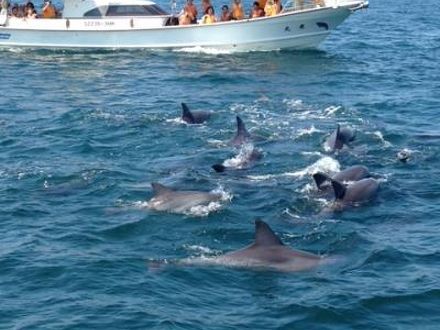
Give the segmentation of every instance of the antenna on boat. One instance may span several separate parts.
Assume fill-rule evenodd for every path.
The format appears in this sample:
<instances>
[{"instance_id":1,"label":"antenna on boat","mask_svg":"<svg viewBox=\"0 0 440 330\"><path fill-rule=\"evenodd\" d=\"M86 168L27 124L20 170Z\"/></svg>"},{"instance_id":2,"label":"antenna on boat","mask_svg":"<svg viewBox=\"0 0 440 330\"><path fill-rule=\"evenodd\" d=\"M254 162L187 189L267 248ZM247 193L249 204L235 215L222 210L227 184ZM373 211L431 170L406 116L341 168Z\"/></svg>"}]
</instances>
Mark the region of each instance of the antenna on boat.
<instances>
[{"instance_id":1,"label":"antenna on boat","mask_svg":"<svg viewBox=\"0 0 440 330\"><path fill-rule=\"evenodd\" d=\"M178 14L177 13L177 0L171 0L171 13L174 15Z\"/></svg>"}]
</instances>

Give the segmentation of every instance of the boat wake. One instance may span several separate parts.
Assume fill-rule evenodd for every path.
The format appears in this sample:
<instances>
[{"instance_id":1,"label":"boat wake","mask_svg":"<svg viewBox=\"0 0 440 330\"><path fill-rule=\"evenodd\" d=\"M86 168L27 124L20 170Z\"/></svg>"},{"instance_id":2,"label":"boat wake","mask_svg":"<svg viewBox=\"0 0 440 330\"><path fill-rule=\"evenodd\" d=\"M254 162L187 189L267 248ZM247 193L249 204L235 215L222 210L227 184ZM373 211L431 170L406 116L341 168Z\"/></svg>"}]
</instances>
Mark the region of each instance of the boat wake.
<instances>
[{"instance_id":1,"label":"boat wake","mask_svg":"<svg viewBox=\"0 0 440 330\"><path fill-rule=\"evenodd\" d=\"M200 46L196 46L192 47L185 47L172 50L174 51L172 52L187 53L201 54L214 55L230 54L234 53L230 50L213 48L208 48Z\"/></svg>"},{"instance_id":2,"label":"boat wake","mask_svg":"<svg viewBox=\"0 0 440 330\"><path fill-rule=\"evenodd\" d=\"M255 181L261 181L279 177L288 177L303 178L306 176L311 175L317 172L331 173L332 172L340 172L340 163L336 160L330 157L326 156L319 159L319 160L303 169L297 171L291 172L287 172L279 174L255 175L249 175L248 178Z\"/></svg>"}]
</instances>

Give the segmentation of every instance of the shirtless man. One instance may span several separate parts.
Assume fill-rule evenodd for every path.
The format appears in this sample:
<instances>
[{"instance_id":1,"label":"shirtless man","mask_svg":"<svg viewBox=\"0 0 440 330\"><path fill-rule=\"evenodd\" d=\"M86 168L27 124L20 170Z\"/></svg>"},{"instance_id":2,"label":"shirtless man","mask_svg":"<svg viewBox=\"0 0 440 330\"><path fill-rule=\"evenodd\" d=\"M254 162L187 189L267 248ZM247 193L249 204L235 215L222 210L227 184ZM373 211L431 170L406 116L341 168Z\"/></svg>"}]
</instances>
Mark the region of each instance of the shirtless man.
<instances>
[{"instance_id":1,"label":"shirtless man","mask_svg":"<svg viewBox=\"0 0 440 330\"><path fill-rule=\"evenodd\" d=\"M233 18L231 18L231 14L227 5L223 5L221 9L222 9L222 12L220 17L220 21L225 22L225 21L229 21Z\"/></svg>"},{"instance_id":2,"label":"shirtless man","mask_svg":"<svg viewBox=\"0 0 440 330\"><path fill-rule=\"evenodd\" d=\"M190 22L189 24L196 24L197 22L197 16L198 14L197 9L193 2L193 0L187 0L187 3L185 7L184 8L184 15L185 13L189 16Z\"/></svg>"},{"instance_id":3,"label":"shirtless man","mask_svg":"<svg viewBox=\"0 0 440 330\"><path fill-rule=\"evenodd\" d=\"M251 11L249 19L250 18L254 18L261 17L265 16L264 10L259 6L259 2L257 1L256 0L253 4L252 10Z\"/></svg>"},{"instance_id":4,"label":"shirtless man","mask_svg":"<svg viewBox=\"0 0 440 330\"><path fill-rule=\"evenodd\" d=\"M244 11L241 2L241 0L233 0L231 12L232 14L232 19L236 20L240 20L244 18Z\"/></svg>"},{"instance_id":5,"label":"shirtless man","mask_svg":"<svg viewBox=\"0 0 440 330\"><path fill-rule=\"evenodd\" d=\"M194 17L190 15L187 10L183 10L185 11L179 16L179 25L187 25L192 24L192 17Z\"/></svg>"}]
</instances>

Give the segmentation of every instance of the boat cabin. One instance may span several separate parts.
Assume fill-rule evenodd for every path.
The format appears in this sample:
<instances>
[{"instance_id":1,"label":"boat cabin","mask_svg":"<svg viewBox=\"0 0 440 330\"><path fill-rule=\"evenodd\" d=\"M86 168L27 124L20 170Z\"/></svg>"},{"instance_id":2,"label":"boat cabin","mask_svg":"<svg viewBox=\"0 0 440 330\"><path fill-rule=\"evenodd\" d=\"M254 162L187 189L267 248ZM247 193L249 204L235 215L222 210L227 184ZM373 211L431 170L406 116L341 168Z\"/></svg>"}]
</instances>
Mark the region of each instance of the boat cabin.
<instances>
[{"instance_id":1,"label":"boat cabin","mask_svg":"<svg viewBox=\"0 0 440 330\"><path fill-rule=\"evenodd\" d=\"M89 18L93 19L98 18L121 17L135 17L162 16L168 16L168 13L152 1L146 0L120 0L116 1L102 0L84 0L80 1L76 0L65 0L64 3L63 18Z\"/></svg>"}]
</instances>

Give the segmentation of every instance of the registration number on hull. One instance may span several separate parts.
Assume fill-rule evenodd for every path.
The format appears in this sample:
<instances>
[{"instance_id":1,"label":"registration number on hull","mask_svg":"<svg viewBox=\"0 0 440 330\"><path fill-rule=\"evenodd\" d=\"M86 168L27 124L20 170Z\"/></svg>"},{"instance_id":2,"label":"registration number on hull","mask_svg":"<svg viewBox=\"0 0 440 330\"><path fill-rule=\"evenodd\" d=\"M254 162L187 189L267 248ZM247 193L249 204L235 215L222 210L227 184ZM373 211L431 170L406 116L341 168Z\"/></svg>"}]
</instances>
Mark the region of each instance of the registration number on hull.
<instances>
[{"instance_id":1,"label":"registration number on hull","mask_svg":"<svg viewBox=\"0 0 440 330\"><path fill-rule=\"evenodd\" d=\"M97 20L93 21L85 21L84 24L85 27L101 27L114 26L115 24L115 22L113 21L100 21Z\"/></svg>"}]
</instances>

